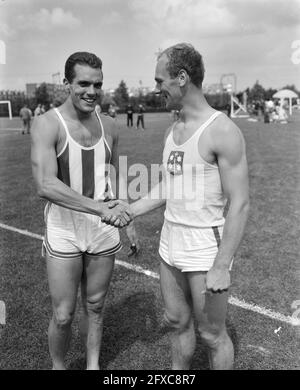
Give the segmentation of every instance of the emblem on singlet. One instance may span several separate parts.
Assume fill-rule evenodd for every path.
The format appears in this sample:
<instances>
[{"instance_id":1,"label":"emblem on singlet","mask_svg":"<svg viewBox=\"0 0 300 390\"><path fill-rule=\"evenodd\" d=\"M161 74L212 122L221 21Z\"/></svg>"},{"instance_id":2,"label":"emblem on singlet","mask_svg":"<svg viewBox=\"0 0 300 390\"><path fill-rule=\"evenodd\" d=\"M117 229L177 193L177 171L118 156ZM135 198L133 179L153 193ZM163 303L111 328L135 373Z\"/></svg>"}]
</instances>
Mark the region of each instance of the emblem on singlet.
<instances>
[{"instance_id":1,"label":"emblem on singlet","mask_svg":"<svg viewBox=\"0 0 300 390\"><path fill-rule=\"evenodd\" d=\"M171 151L171 152L168 159L167 166L167 170L170 174L175 175L182 175L183 173L183 164L184 152L180 151Z\"/></svg>"}]
</instances>

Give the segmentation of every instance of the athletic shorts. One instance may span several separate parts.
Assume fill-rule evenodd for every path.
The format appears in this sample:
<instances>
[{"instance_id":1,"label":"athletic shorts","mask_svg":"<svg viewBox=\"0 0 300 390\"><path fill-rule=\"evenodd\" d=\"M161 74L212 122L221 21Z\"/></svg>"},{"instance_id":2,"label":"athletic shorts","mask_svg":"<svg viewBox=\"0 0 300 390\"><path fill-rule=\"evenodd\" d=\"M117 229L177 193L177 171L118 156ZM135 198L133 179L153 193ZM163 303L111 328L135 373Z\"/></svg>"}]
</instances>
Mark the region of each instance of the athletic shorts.
<instances>
[{"instance_id":1,"label":"athletic shorts","mask_svg":"<svg viewBox=\"0 0 300 390\"><path fill-rule=\"evenodd\" d=\"M212 266L218 251L223 232L223 226L207 228L196 228L183 225L175 224L165 220L161 233L159 249L159 253L164 262L184 272L208 271Z\"/></svg>"},{"instance_id":2,"label":"athletic shorts","mask_svg":"<svg viewBox=\"0 0 300 390\"><path fill-rule=\"evenodd\" d=\"M118 252L122 247L118 229L101 221L100 217L94 215L78 212L65 208L59 206L52 203L48 203L45 208L44 216L45 218L45 233L42 253L44 256L46 251L52 257L66 259L80 257L85 253L91 256L109 256Z\"/></svg>"}]
</instances>

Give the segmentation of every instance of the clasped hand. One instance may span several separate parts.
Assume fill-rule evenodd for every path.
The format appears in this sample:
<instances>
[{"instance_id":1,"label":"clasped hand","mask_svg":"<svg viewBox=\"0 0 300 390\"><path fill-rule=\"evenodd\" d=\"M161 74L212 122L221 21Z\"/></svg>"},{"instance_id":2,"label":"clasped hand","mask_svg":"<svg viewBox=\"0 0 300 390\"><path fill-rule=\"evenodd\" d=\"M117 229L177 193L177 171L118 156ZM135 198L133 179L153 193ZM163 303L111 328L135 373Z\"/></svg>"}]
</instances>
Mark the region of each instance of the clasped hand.
<instances>
[{"instance_id":1,"label":"clasped hand","mask_svg":"<svg viewBox=\"0 0 300 390\"><path fill-rule=\"evenodd\" d=\"M121 200L111 200L105 204L103 208L101 217L101 221L107 224L112 225L116 227L121 228L128 225L133 219L132 212L131 212L129 204Z\"/></svg>"}]
</instances>

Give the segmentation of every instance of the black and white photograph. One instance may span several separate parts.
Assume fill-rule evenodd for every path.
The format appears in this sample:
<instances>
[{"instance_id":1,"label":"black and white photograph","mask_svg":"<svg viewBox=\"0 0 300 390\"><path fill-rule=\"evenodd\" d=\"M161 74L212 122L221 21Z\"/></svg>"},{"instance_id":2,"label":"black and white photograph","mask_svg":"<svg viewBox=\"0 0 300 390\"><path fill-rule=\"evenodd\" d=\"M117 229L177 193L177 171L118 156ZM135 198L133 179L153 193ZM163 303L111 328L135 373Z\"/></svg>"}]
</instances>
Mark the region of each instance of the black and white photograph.
<instances>
[{"instance_id":1,"label":"black and white photograph","mask_svg":"<svg viewBox=\"0 0 300 390\"><path fill-rule=\"evenodd\" d=\"M201 385L201 371L298 371L300 367L300 0L0 0L0 371L98 370L97 383L128 386L172 384Z\"/></svg>"}]
</instances>

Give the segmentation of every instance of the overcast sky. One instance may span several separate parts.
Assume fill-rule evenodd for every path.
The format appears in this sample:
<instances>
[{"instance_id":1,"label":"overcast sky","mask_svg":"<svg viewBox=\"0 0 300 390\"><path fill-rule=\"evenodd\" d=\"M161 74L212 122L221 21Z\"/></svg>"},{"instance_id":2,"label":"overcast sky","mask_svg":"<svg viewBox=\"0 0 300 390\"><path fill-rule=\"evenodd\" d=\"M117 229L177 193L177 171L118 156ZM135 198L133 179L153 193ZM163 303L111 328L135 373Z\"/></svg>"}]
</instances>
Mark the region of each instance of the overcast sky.
<instances>
[{"instance_id":1,"label":"overcast sky","mask_svg":"<svg viewBox=\"0 0 300 390\"><path fill-rule=\"evenodd\" d=\"M193 44L203 56L206 70L205 84L218 83L222 74L233 73L237 74L237 89L240 90L253 85L257 79L265 87L279 88L288 83L295 84L300 90L300 65L292 64L292 42L300 39L300 0L93 0L0 0L0 39L6 44L6 65L0 64L0 89L25 89L25 83L32 82L52 81L52 74L60 71L63 78L64 63L68 56L76 51L92 51L103 60L104 82L104 89L117 87L122 78L128 86L138 86L140 79L144 86L154 87L154 73L157 51L177 42L188 42Z\"/></svg>"}]
</instances>

